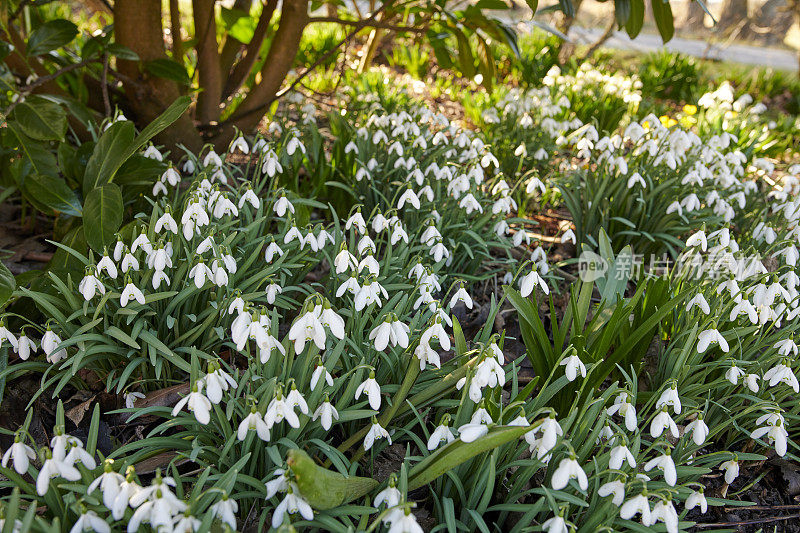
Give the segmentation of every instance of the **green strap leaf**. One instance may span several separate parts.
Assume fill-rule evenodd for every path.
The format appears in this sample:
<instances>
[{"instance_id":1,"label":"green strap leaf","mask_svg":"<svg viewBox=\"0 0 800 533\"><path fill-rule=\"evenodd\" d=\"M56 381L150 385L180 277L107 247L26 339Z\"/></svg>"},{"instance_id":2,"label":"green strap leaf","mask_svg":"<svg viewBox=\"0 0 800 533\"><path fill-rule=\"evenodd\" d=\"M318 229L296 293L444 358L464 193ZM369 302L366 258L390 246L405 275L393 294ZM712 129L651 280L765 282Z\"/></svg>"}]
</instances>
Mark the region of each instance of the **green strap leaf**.
<instances>
[{"instance_id":1,"label":"green strap leaf","mask_svg":"<svg viewBox=\"0 0 800 533\"><path fill-rule=\"evenodd\" d=\"M664 43L668 42L674 36L674 23L672 10L668 0L651 0L651 5L655 22Z\"/></svg>"},{"instance_id":2,"label":"green strap leaf","mask_svg":"<svg viewBox=\"0 0 800 533\"><path fill-rule=\"evenodd\" d=\"M91 248L99 253L103 251L104 247L110 244L122 224L123 216L123 206L121 190L116 184L109 183L91 191L87 197L84 206L84 231L87 242Z\"/></svg>"},{"instance_id":3,"label":"green strap leaf","mask_svg":"<svg viewBox=\"0 0 800 533\"><path fill-rule=\"evenodd\" d=\"M12 116L17 122L24 133L33 139L46 141L57 140L63 140L67 129L67 115L64 109L56 103L40 96L33 95L18 104L14 109Z\"/></svg>"},{"instance_id":4,"label":"green strap leaf","mask_svg":"<svg viewBox=\"0 0 800 533\"><path fill-rule=\"evenodd\" d=\"M0 306L4 305L10 298L16 286L16 282L14 276L4 264L0 263Z\"/></svg>"},{"instance_id":5,"label":"green strap leaf","mask_svg":"<svg viewBox=\"0 0 800 533\"><path fill-rule=\"evenodd\" d=\"M342 505L367 494L378 486L379 482L371 478L352 476L346 477L340 473L329 470L317 465L307 453L299 449L290 449L287 455L287 463L296 477L297 486L301 494L313 508L322 510L329 509Z\"/></svg>"}]
</instances>

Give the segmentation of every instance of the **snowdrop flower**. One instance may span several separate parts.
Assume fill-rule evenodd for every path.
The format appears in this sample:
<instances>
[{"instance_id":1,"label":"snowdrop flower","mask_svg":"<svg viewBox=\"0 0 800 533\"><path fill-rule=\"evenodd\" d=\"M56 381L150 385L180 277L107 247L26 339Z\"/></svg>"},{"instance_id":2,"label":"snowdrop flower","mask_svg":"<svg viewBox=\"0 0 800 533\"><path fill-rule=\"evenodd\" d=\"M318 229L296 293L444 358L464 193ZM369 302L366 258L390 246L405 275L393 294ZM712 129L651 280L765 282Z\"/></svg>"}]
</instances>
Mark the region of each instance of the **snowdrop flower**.
<instances>
[{"instance_id":1,"label":"snowdrop flower","mask_svg":"<svg viewBox=\"0 0 800 533\"><path fill-rule=\"evenodd\" d=\"M573 231L572 229L569 229L562 235L561 240L561 244L565 244L569 242L573 244L576 244L576 236Z\"/></svg>"},{"instance_id":2,"label":"snowdrop flower","mask_svg":"<svg viewBox=\"0 0 800 533\"><path fill-rule=\"evenodd\" d=\"M624 501L625 495L625 484L619 480L614 480L601 485L598 491L598 495L602 497L606 497L613 494L612 503L617 507L621 506Z\"/></svg>"},{"instance_id":3,"label":"snowdrop flower","mask_svg":"<svg viewBox=\"0 0 800 533\"><path fill-rule=\"evenodd\" d=\"M577 353L573 353L573 354L562 359L559 366L565 366L565 374L569 382L574 381L577 377L578 373L585 378L587 373L585 365L582 362L577 355Z\"/></svg>"},{"instance_id":4,"label":"snowdrop flower","mask_svg":"<svg viewBox=\"0 0 800 533\"><path fill-rule=\"evenodd\" d=\"M98 533L109 533L111 529L107 522L102 519L93 511L89 510L81 514L75 522L69 533L80 533L88 530Z\"/></svg>"},{"instance_id":5,"label":"snowdrop flower","mask_svg":"<svg viewBox=\"0 0 800 533\"><path fill-rule=\"evenodd\" d=\"M108 276L112 279L116 279L118 273L117 268L114 262L106 253L100 260L97 265L97 274L100 275L105 270Z\"/></svg>"},{"instance_id":6,"label":"snowdrop flower","mask_svg":"<svg viewBox=\"0 0 800 533\"><path fill-rule=\"evenodd\" d=\"M274 239L272 239L265 249L265 259L267 263L271 263L276 254L279 258L284 255L284 251L275 243Z\"/></svg>"},{"instance_id":7,"label":"snowdrop flower","mask_svg":"<svg viewBox=\"0 0 800 533\"><path fill-rule=\"evenodd\" d=\"M248 154L250 150L247 142L244 137L240 135L231 143L229 150L230 153L234 153L237 150L241 151L244 154ZM235 529L235 524L231 526Z\"/></svg>"},{"instance_id":8,"label":"snowdrop flower","mask_svg":"<svg viewBox=\"0 0 800 533\"><path fill-rule=\"evenodd\" d=\"M546 282L538 273L535 268L528 274L520 279L520 294L525 298L529 296L533 291L537 284L543 292L547 295L549 294L549 288Z\"/></svg>"},{"instance_id":9,"label":"snowdrop flower","mask_svg":"<svg viewBox=\"0 0 800 533\"><path fill-rule=\"evenodd\" d=\"M784 383L790 386L796 393L800 393L800 385L795 375L789 366L785 363L789 361L785 361L778 364L767 371L764 375L763 379L768 382L769 386L773 387L780 383Z\"/></svg>"},{"instance_id":10,"label":"snowdrop flower","mask_svg":"<svg viewBox=\"0 0 800 533\"><path fill-rule=\"evenodd\" d=\"M289 425L294 428L299 428L300 424L298 415L294 411L294 406L288 397L283 396L282 388L278 390L268 406L265 416L265 422L270 429L277 423L286 420Z\"/></svg>"},{"instance_id":11,"label":"snowdrop flower","mask_svg":"<svg viewBox=\"0 0 800 533\"><path fill-rule=\"evenodd\" d=\"M754 393L759 393L759 387L758 382L761 377L756 374L752 373L745 376L744 381L749 390Z\"/></svg>"},{"instance_id":12,"label":"snowdrop flower","mask_svg":"<svg viewBox=\"0 0 800 533\"><path fill-rule=\"evenodd\" d=\"M212 515L220 519L221 522L228 525L235 531L237 527L237 522L235 514L238 510L238 506L237 502L224 493L221 500L212 505L210 508Z\"/></svg>"},{"instance_id":13,"label":"snowdrop flower","mask_svg":"<svg viewBox=\"0 0 800 533\"><path fill-rule=\"evenodd\" d=\"M787 447L788 433L784 427L781 420L778 420L776 424L768 424L767 426L761 427L752 432L750 436L753 439L758 439L766 436L768 441L773 445L777 455L783 457L787 451Z\"/></svg>"},{"instance_id":14,"label":"snowdrop flower","mask_svg":"<svg viewBox=\"0 0 800 533\"><path fill-rule=\"evenodd\" d=\"M688 313L695 306L699 307L702 312L707 315L710 314L710 307L703 295L698 293L687 303L686 310Z\"/></svg>"},{"instance_id":15,"label":"snowdrop flower","mask_svg":"<svg viewBox=\"0 0 800 533\"><path fill-rule=\"evenodd\" d=\"M463 283L461 283L460 287L454 294L451 299L449 303L449 308L451 309L455 306L457 302L461 301L465 303L466 307L469 309L473 309L473 300L464 288Z\"/></svg>"},{"instance_id":16,"label":"snowdrop flower","mask_svg":"<svg viewBox=\"0 0 800 533\"><path fill-rule=\"evenodd\" d=\"M186 406L189 411L193 413L198 422L206 426L210 421L210 412L212 405L209 399L201 392L202 386L202 382L198 381L193 384L192 389L189 394L180 399L171 412L174 418Z\"/></svg>"},{"instance_id":17,"label":"snowdrop flower","mask_svg":"<svg viewBox=\"0 0 800 533\"><path fill-rule=\"evenodd\" d=\"M368 397L370 407L374 410L379 410L381 403L381 394L380 387L375 378L374 370L371 370L368 378L357 387L355 394L355 399L358 400L363 393Z\"/></svg>"},{"instance_id":18,"label":"snowdrop flower","mask_svg":"<svg viewBox=\"0 0 800 533\"><path fill-rule=\"evenodd\" d=\"M651 435L653 438L657 438L663 433L665 429L669 429L669 430L673 437L677 439L679 436L679 432L677 426L674 421L670 416L665 405L658 414L653 419L651 423L650 430Z\"/></svg>"},{"instance_id":19,"label":"snowdrop flower","mask_svg":"<svg viewBox=\"0 0 800 533\"><path fill-rule=\"evenodd\" d=\"M450 416L446 413L443 417L441 422L431 434L427 444L428 451L432 451L439 447L442 443L448 444L456 439L449 426Z\"/></svg>"},{"instance_id":20,"label":"snowdrop flower","mask_svg":"<svg viewBox=\"0 0 800 533\"><path fill-rule=\"evenodd\" d=\"M143 292L131 282L129 277L128 277L126 286L124 288L120 296L120 306L124 308L132 300L137 301L140 305L144 305L146 302Z\"/></svg>"},{"instance_id":21,"label":"snowdrop flower","mask_svg":"<svg viewBox=\"0 0 800 533\"><path fill-rule=\"evenodd\" d=\"M15 435L14 443L9 448L3 455L1 464L3 468L8 468L8 464L10 460L13 462L13 468L18 474L23 475L27 473L30 461L36 459L36 455L33 449L21 441L19 435Z\"/></svg>"},{"instance_id":22,"label":"snowdrop flower","mask_svg":"<svg viewBox=\"0 0 800 533\"><path fill-rule=\"evenodd\" d=\"M289 201L285 194L281 194L277 201L273 204L273 211L280 217L284 217L287 210L293 214L295 213L295 209L293 204Z\"/></svg>"},{"instance_id":23,"label":"snowdrop flower","mask_svg":"<svg viewBox=\"0 0 800 533\"><path fill-rule=\"evenodd\" d=\"M698 491L693 491L687 498L685 502L685 508L688 512L696 507L699 507L701 513L704 514L707 512L708 506L707 501L702 488Z\"/></svg>"},{"instance_id":24,"label":"snowdrop flower","mask_svg":"<svg viewBox=\"0 0 800 533\"><path fill-rule=\"evenodd\" d=\"M57 477L61 477L69 481L77 481L81 479L81 474L76 468L63 457L60 458L53 455L50 450L46 450L46 458L41 469L37 475L36 484L37 494L42 497L48 492L50 481Z\"/></svg>"},{"instance_id":25,"label":"snowdrop flower","mask_svg":"<svg viewBox=\"0 0 800 533\"><path fill-rule=\"evenodd\" d=\"M265 292L268 304L274 304L275 301L278 294L281 294L283 290L281 286L273 282L267 286Z\"/></svg>"},{"instance_id":26,"label":"snowdrop flower","mask_svg":"<svg viewBox=\"0 0 800 533\"><path fill-rule=\"evenodd\" d=\"M489 428L486 424L479 422L470 422L459 427L458 430L460 438L463 442L468 443L472 442L484 436L488 433Z\"/></svg>"},{"instance_id":27,"label":"snowdrop flower","mask_svg":"<svg viewBox=\"0 0 800 533\"><path fill-rule=\"evenodd\" d=\"M686 247L700 247L703 252L707 251L707 239L704 231L700 230L689 237L686 241Z\"/></svg>"},{"instance_id":28,"label":"snowdrop flower","mask_svg":"<svg viewBox=\"0 0 800 533\"><path fill-rule=\"evenodd\" d=\"M566 524L565 519L560 514L549 519L542 524L543 530L549 533L568 533L569 529Z\"/></svg>"},{"instance_id":29,"label":"snowdrop flower","mask_svg":"<svg viewBox=\"0 0 800 533\"><path fill-rule=\"evenodd\" d=\"M315 422L319 418L322 426L326 431L330 430L334 420L338 420L339 416L338 412L334 406L330 402L327 394L326 394L323 402L314 413L312 418Z\"/></svg>"},{"instance_id":30,"label":"snowdrop flower","mask_svg":"<svg viewBox=\"0 0 800 533\"><path fill-rule=\"evenodd\" d=\"M588 490L588 478L573 454L571 457L562 459L558 467L553 474L551 482L553 490L563 490L571 479L577 480L579 486L582 491Z\"/></svg>"},{"instance_id":31,"label":"snowdrop flower","mask_svg":"<svg viewBox=\"0 0 800 533\"><path fill-rule=\"evenodd\" d=\"M223 164L222 160L218 154L212 149L206 155L203 160L202 163L204 167L212 166L215 167L221 167Z\"/></svg>"},{"instance_id":32,"label":"snowdrop flower","mask_svg":"<svg viewBox=\"0 0 800 533\"><path fill-rule=\"evenodd\" d=\"M17 340L17 352L21 360L28 360L31 354L35 354L37 347L35 341L29 338L25 333L24 328ZM0 346L2 343L0 341Z\"/></svg>"},{"instance_id":33,"label":"snowdrop flower","mask_svg":"<svg viewBox=\"0 0 800 533\"><path fill-rule=\"evenodd\" d=\"M87 495L91 495L93 491L99 487L103 496L103 503L108 509L112 509L116 498L119 494L121 484L125 482L125 478L120 474L113 471L113 460L107 458L104 463L104 472L93 481L86 490Z\"/></svg>"},{"instance_id":34,"label":"snowdrop flower","mask_svg":"<svg viewBox=\"0 0 800 533\"><path fill-rule=\"evenodd\" d=\"M639 173L636 172L628 178L627 183L627 188L630 189L634 187L634 186L638 184L645 190L647 186L645 181Z\"/></svg>"},{"instance_id":35,"label":"snowdrop flower","mask_svg":"<svg viewBox=\"0 0 800 533\"><path fill-rule=\"evenodd\" d=\"M193 266L189 272L189 277L192 278L197 289L202 289L206 282L207 281L213 281L214 275L210 268L205 264L204 259L200 256L199 262Z\"/></svg>"},{"instance_id":36,"label":"snowdrop flower","mask_svg":"<svg viewBox=\"0 0 800 533\"><path fill-rule=\"evenodd\" d=\"M644 466L644 470L647 471L657 468L663 472L665 481L670 486L674 486L677 481L677 474L674 462L668 449L664 454L650 460Z\"/></svg>"},{"instance_id":37,"label":"snowdrop flower","mask_svg":"<svg viewBox=\"0 0 800 533\"><path fill-rule=\"evenodd\" d=\"M647 497L645 494L640 494L625 501L620 508L620 517L626 520L630 520L639 513L641 516L641 524L648 527L653 523L651 516L651 511Z\"/></svg>"},{"instance_id":38,"label":"snowdrop flower","mask_svg":"<svg viewBox=\"0 0 800 533\"><path fill-rule=\"evenodd\" d=\"M376 418L373 415L372 420L372 424L365 438L363 443L365 451L369 450L373 445L375 441L384 438L386 438L389 444L392 444L392 439L388 432L378 423Z\"/></svg>"},{"instance_id":39,"label":"snowdrop flower","mask_svg":"<svg viewBox=\"0 0 800 533\"><path fill-rule=\"evenodd\" d=\"M320 379L324 377L323 381L327 383L329 386L333 386L333 379L331 375L327 370L326 367L321 364L318 364L313 373L310 382L310 387L312 391L316 390L318 382L320 384Z\"/></svg>"},{"instance_id":40,"label":"snowdrop flower","mask_svg":"<svg viewBox=\"0 0 800 533\"><path fill-rule=\"evenodd\" d=\"M633 455L624 443L616 446L610 451L609 468L612 469L619 470L626 461L631 468L635 468L637 463Z\"/></svg>"},{"instance_id":41,"label":"snowdrop flower","mask_svg":"<svg viewBox=\"0 0 800 533\"><path fill-rule=\"evenodd\" d=\"M676 533L679 531L678 526L678 517L677 512L674 507L671 500L667 499L661 499L654 506L651 513L651 524L655 524L655 522L660 521L664 523L668 533Z\"/></svg>"},{"instance_id":42,"label":"snowdrop flower","mask_svg":"<svg viewBox=\"0 0 800 533\"><path fill-rule=\"evenodd\" d=\"M721 464L719 468L725 471L724 477L725 481L728 485L732 484L734 480L738 477L739 473L739 465L738 461L735 456L733 459L726 461Z\"/></svg>"},{"instance_id":43,"label":"snowdrop flower","mask_svg":"<svg viewBox=\"0 0 800 533\"><path fill-rule=\"evenodd\" d=\"M85 275L79 284L79 291L83 296L86 301L91 300L98 293L102 295L106 292L105 287L96 276L95 268L90 266L86 268Z\"/></svg>"},{"instance_id":44,"label":"snowdrop flower","mask_svg":"<svg viewBox=\"0 0 800 533\"><path fill-rule=\"evenodd\" d=\"M61 338L53 332L48 324L47 329L41 340L41 346L46 355L47 361L52 363L56 363L67 357L66 348L56 349L62 342Z\"/></svg>"},{"instance_id":45,"label":"snowdrop flower","mask_svg":"<svg viewBox=\"0 0 800 533\"><path fill-rule=\"evenodd\" d=\"M779 354L784 356L788 356L791 354L798 355L798 346L794 343L793 339L790 338L777 342L773 347L777 349Z\"/></svg>"},{"instance_id":46,"label":"snowdrop flower","mask_svg":"<svg viewBox=\"0 0 800 533\"><path fill-rule=\"evenodd\" d=\"M698 353L704 353L710 345L715 343L718 344L721 350L726 353L730 350L727 342L721 334L715 329L710 329L702 332L698 335L698 342L697 349Z\"/></svg>"},{"instance_id":47,"label":"snowdrop flower","mask_svg":"<svg viewBox=\"0 0 800 533\"><path fill-rule=\"evenodd\" d=\"M237 429L237 438L241 441L245 440L248 432L254 430L260 439L265 442L269 442L270 438L270 433L269 428L263 418L253 405L250 413L242 420Z\"/></svg>"},{"instance_id":48,"label":"snowdrop flower","mask_svg":"<svg viewBox=\"0 0 800 533\"><path fill-rule=\"evenodd\" d=\"M402 494L396 487L396 477L393 473L390 477L388 486L377 494L372 505L376 508L379 508L383 503L388 508L394 507L398 505L402 499Z\"/></svg>"},{"instance_id":49,"label":"snowdrop flower","mask_svg":"<svg viewBox=\"0 0 800 533\"><path fill-rule=\"evenodd\" d=\"M218 363L212 363L207 374L204 378L206 389L206 394L209 400L214 404L219 404L222 398L222 393L231 389L236 389L238 386L237 382L226 372L224 371Z\"/></svg>"},{"instance_id":50,"label":"snowdrop flower","mask_svg":"<svg viewBox=\"0 0 800 533\"><path fill-rule=\"evenodd\" d=\"M158 161L163 161L163 156L161 153L154 145L150 144L143 154L144 157Z\"/></svg>"},{"instance_id":51,"label":"snowdrop flower","mask_svg":"<svg viewBox=\"0 0 800 533\"><path fill-rule=\"evenodd\" d=\"M674 383L668 388L663 391L656 404L656 410L665 406L672 406L675 414L680 414L682 409L681 403L676 386Z\"/></svg>"},{"instance_id":52,"label":"snowdrop flower","mask_svg":"<svg viewBox=\"0 0 800 533\"><path fill-rule=\"evenodd\" d=\"M737 367L735 363L725 372L725 377L730 383L734 385L738 385L738 381L741 376L745 375L745 372L738 367Z\"/></svg>"},{"instance_id":53,"label":"snowdrop flower","mask_svg":"<svg viewBox=\"0 0 800 533\"><path fill-rule=\"evenodd\" d=\"M709 428L704 421L702 413L698 413L697 418L688 424L685 429L686 433L691 432L693 441L696 445L700 446L704 443L710 432Z\"/></svg>"},{"instance_id":54,"label":"snowdrop flower","mask_svg":"<svg viewBox=\"0 0 800 533\"><path fill-rule=\"evenodd\" d=\"M632 432L636 430L638 425L635 406L629 401L629 396L627 392L621 392L615 399L614 404L606 410L608 415L611 416L618 413L624 418L625 425L628 430Z\"/></svg>"},{"instance_id":55,"label":"snowdrop flower","mask_svg":"<svg viewBox=\"0 0 800 533\"><path fill-rule=\"evenodd\" d=\"M398 210L403 208L406 203L410 203L416 210L420 210L420 203L419 199L412 189L409 187L400 197L398 200L397 207Z\"/></svg>"},{"instance_id":56,"label":"snowdrop flower","mask_svg":"<svg viewBox=\"0 0 800 533\"><path fill-rule=\"evenodd\" d=\"M407 348L409 343L410 328L399 320L395 314L391 313L385 317L383 322L370 332L369 336L369 340L373 340L376 351L383 351L390 345L395 346L399 345L402 348Z\"/></svg>"},{"instance_id":57,"label":"snowdrop flower","mask_svg":"<svg viewBox=\"0 0 800 533\"><path fill-rule=\"evenodd\" d=\"M411 512L409 508L403 509L395 509L389 512L383 521L390 523L389 532L394 533L425 533L421 526L417 523L416 518Z\"/></svg>"}]
</instances>

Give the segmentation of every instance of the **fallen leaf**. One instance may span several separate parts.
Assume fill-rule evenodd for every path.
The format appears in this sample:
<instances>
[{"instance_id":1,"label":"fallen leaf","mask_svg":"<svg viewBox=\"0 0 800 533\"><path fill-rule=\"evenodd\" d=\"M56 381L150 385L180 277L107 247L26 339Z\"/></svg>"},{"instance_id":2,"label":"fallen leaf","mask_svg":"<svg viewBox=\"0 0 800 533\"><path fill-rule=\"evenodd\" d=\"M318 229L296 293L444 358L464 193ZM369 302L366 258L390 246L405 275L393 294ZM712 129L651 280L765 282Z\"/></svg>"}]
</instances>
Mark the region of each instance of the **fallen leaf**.
<instances>
[{"instance_id":1,"label":"fallen leaf","mask_svg":"<svg viewBox=\"0 0 800 533\"><path fill-rule=\"evenodd\" d=\"M65 412L65 416L75 424L75 426L79 426L86 414L90 409L95 396L92 397L82 402L76 406L71 408Z\"/></svg>"}]
</instances>

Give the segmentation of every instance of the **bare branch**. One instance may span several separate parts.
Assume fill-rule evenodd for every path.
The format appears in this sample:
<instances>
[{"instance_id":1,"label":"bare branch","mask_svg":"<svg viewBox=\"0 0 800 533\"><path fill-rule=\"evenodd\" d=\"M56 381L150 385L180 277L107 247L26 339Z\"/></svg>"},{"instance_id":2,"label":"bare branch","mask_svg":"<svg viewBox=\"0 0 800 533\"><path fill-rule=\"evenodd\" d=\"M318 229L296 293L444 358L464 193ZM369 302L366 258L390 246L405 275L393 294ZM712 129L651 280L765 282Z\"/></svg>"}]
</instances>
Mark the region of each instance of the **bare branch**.
<instances>
[{"instance_id":1,"label":"bare branch","mask_svg":"<svg viewBox=\"0 0 800 533\"><path fill-rule=\"evenodd\" d=\"M242 56L233 68L228 77L222 92L222 101L226 100L238 90L250 72L257 60L262 45L265 39L272 17L277 6L277 0L267 0L256 26L253 37L246 47Z\"/></svg>"},{"instance_id":2,"label":"bare branch","mask_svg":"<svg viewBox=\"0 0 800 533\"><path fill-rule=\"evenodd\" d=\"M425 27L397 25L377 20L372 16L366 19L356 20L348 20L335 17L319 16L321 17L313 17L309 19L309 23L318 23L322 22L335 23L343 25L352 26L362 29L366 27L377 28L400 32L416 33L420 34L426 31Z\"/></svg>"}]
</instances>

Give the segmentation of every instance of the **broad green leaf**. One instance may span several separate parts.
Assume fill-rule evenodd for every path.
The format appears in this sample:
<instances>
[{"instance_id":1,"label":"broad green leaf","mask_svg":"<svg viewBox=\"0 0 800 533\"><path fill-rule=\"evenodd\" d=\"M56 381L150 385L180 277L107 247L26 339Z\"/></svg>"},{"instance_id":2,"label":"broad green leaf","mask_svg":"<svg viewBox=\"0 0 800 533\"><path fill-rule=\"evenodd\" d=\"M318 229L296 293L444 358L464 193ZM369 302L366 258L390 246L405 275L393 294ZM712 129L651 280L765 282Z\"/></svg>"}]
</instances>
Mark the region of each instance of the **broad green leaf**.
<instances>
[{"instance_id":1,"label":"broad green leaf","mask_svg":"<svg viewBox=\"0 0 800 533\"><path fill-rule=\"evenodd\" d=\"M248 44L252 40L257 23L257 18L249 15L246 11L235 8L228 8L222 7L221 12L221 19L229 37L231 37L244 44Z\"/></svg>"},{"instance_id":2,"label":"broad green leaf","mask_svg":"<svg viewBox=\"0 0 800 533\"><path fill-rule=\"evenodd\" d=\"M674 36L674 23L673 16L670 4L668 0L651 0L651 5L654 18L657 27L664 43L668 42Z\"/></svg>"},{"instance_id":3,"label":"broad green leaf","mask_svg":"<svg viewBox=\"0 0 800 533\"><path fill-rule=\"evenodd\" d=\"M185 86L191 85L191 81L184 66L173 60L165 58L155 59L144 63L145 70L152 75L157 77L171 80Z\"/></svg>"},{"instance_id":4,"label":"broad green leaf","mask_svg":"<svg viewBox=\"0 0 800 533\"><path fill-rule=\"evenodd\" d=\"M105 131L96 144L92 154L87 164L83 180L83 193L87 196L98 186L108 183L125 160L128 148L133 144L135 135L135 126L129 120L115 123Z\"/></svg>"},{"instance_id":5,"label":"broad green leaf","mask_svg":"<svg viewBox=\"0 0 800 533\"><path fill-rule=\"evenodd\" d=\"M313 508L322 510L335 508L367 494L378 486L379 482L371 478L358 477L354 476L347 477L338 472L331 471L316 464L312 458L304 451L297 449L290 449L287 455L287 464L296 477L297 486L302 496Z\"/></svg>"},{"instance_id":6,"label":"broad green leaf","mask_svg":"<svg viewBox=\"0 0 800 533\"><path fill-rule=\"evenodd\" d=\"M63 248L59 247L55 252L48 266L48 270L52 271L69 272L82 272L84 265L79 258L69 253ZM68 232L61 241L62 245L83 255L88 250L84 233L84 228L80 226Z\"/></svg>"},{"instance_id":7,"label":"broad green leaf","mask_svg":"<svg viewBox=\"0 0 800 533\"><path fill-rule=\"evenodd\" d=\"M632 0L614 0L615 12L615 16L618 27L621 28L627 23L630 17L631 13L631 4Z\"/></svg>"},{"instance_id":8,"label":"broad green leaf","mask_svg":"<svg viewBox=\"0 0 800 533\"><path fill-rule=\"evenodd\" d=\"M17 122L24 133L33 139L45 141L58 140L63 140L67 127L67 114L61 106L47 99L40 96L33 95L18 104L14 109L12 116Z\"/></svg>"},{"instance_id":9,"label":"broad green leaf","mask_svg":"<svg viewBox=\"0 0 800 533\"><path fill-rule=\"evenodd\" d=\"M624 28L631 39L637 37L643 27L645 11L644 0L630 0L630 15Z\"/></svg>"},{"instance_id":10,"label":"broad green leaf","mask_svg":"<svg viewBox=\"0 0 800 533\"><path fill-rule=\"evenodd\" d=\"M58 168L56 158L52 151L45 146L42 142L32 139L25 134L17 121L10 121L6 123L8 128L17 139L18 143L17 151L23 157L13 163L17 170L15 177L19 186L23 188L25 179L29 175L34 174L49 175L54 177L58 175Z\"/></svg>"},{"instance_id":11,"label":"broad green leaf","mask_svg":"<svg viewBox=\"0 0 800 533\"><path fill-rule=\"evenodd\" d=\"M83 211L84 227L87 242L97 253L102 253L104 247L111 243L123 220L123 207L121 191L117 185L109 183L91 191L86 198Z\"/></svg>"},{"instance_id":12,"label":"broad green leaf","mask_svg":"<svg viewBox=\"0 0 800 533\"><path fill-rule=\"evenodd\" d=\"M49 176L39 175L32 175L25 182L25 190L27 194L32 195L40 202L55 211L63 213L72 216L82 216L82 207L76 193L67 185L63 179Z\"/></svg>"},{"instance_id":13,"label":"broad green leaf","mask_svg":"<svg viewBox=\"0 0 800 533\"><path fill-rule=\"evenodd\" d=\"M46 53L68 44L77 36L79 32L77 26L73 23L63 19L58 19L47 22L35 30L31 35L27 43L26 54L29 56L38 56Z\"/></svg>"},{"instance_id":14,"label":"broad green leaf","mask_svg":"<svg viewBox=\"0 0 800 533\"><path fill-rule=\"evenodd\" d=\"M16 282L14 276L4 264L0 263L0 306L4 305L8 301L16 287Z\"/></svg>"},{"instance_id":15,"label":"broad green leaf","mask_svg":"<svg viewBox=\"0 0 800 533\"><path fill-rule=\"evenodd\" d=\"M528 426L497 426L490 429L488 434L469 443L466 443L460 439L455 440L430 455L410 469L408 477L408 489L413 490L431 482L446 472L481 453L491 450L518 438L532 429Z\"/></svg>"}]
</instances>

